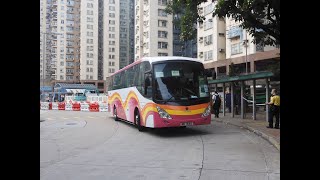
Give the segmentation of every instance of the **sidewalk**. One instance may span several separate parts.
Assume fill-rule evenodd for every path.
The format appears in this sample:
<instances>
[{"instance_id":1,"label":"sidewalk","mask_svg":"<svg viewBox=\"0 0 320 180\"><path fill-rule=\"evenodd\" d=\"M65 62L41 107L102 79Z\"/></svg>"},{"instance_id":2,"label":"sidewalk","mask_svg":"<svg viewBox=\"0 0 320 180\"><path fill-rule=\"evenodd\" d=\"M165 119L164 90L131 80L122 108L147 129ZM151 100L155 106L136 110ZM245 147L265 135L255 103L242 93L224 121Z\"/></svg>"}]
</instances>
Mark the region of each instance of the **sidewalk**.
<instances>
[{"instance_id":1,"label":"sidewalk","mask_svg":"<svg viewBox=\"0 0 320 180\"><path fill-rule=\"evenodd\" d=\"M212 120L218 122L229 124L247 129L255 133L268 141L280 151L280 129L270 129L265 127L269 125L268 124L263 115L259 117L259 115L256 116L258 120L248 119L252 117L248 113L246 119L241 119L240 115L236 115L233 119L228 112L224 118L223 113L219 113L219 118L215 118L213 113L212 116Z\"/></svg>"}]
</instances>

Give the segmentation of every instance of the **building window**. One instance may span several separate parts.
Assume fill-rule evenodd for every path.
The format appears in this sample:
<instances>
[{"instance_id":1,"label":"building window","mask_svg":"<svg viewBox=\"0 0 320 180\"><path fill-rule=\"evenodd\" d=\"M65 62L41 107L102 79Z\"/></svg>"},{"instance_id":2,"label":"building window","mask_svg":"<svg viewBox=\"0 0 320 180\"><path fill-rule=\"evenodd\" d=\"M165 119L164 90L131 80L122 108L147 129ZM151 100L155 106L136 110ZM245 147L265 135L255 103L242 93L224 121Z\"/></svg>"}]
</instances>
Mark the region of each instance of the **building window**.
<instances>
[{"instance_id":1,"label":"building window","mask_svg":"<svg viewBox=\"0 0 320 180\"><path fill-rule=\"evenodd\" d=\"M166 31L158 31L158 37L161 38L167 38L167 36L168 32Z\"/></svg>"},{"instance_id":2,"label":"building window","mask_svg":"<svg viewBox=\"0 0 320 180\"><path fill-rule=\"evenodd\" d=\"M167 49L168 43L166 42L158 42L158 48L161 49Z\"/></svg>"},{"instance_id":3,"label":"building window","mask_svg":"<svg viewBox=\"0 0 320 180\"><path fill-rule=\"evenodd\" d=\"M87 3L87 8L93 8L93 4L91 3Z\"/></svg>"},{"instance_id":4,"label":"building window","mask_svg":"<svg viewBox=\"0 0 320 180\"><path fill-rule=\"evenodd\" d=\"M109 34L109 38L115 39L113 38L115 38L115 34Z\"/></svg>"},{"instance_id":5,"label":"building window","mask_svg":"<svg viewBox=\"0 0 320 180\"><path fill-rule=\"evenodd\" d=\"M114 18L115 17L115 13L109 13L109 17Z\"/></svg>"},{"instance_id":6,"label":"building window","mask_svg":"<svg viewBox=\"0 0 320 180\"><path fill-rule=\"evenodd\" d=\"M109 24L112 25L116 24L115 23L115 20L109 20Z\"/></svg>"},{"instance_id":7,"label":"building window","mask_svg":"<svg viewBox=\"0 0 320 180\"><path fill-rule=\"evenodd\" d=\"M115 48L109 48L109 52L115 52Z\"/></svg>"},{"instance_id":8,"label":"building window","mask_svg":"<svg viewBox=\"0 0 320 180\"><path fill-rule=\"evenodd\" d=\"M165 20L158 20L158 27L167 27L167 21Z\"/></svg>"},{"instance_id":9,"label":"building window","mask_svg":"<svg viewBox=\"0 0 320 180\"><path fill-rule=\"evenodd\" d=\"M158 56L168 56L168 53L158 53Z\"/></svg>"},{"instance_id":10,"label":"building window","mask_svg":"<svg viewBox=\"0 0 320 180\"><path fill-rule=\"evenodd\" d=\"M93 44L93 39L87 39L87 44Z\"/></svg>"},{"instance_id":11,"label":"building window","mask_svg":"<svg viewBox=\"0 0 320 180\"><path fill-rule=\"evenodd\" d=\"M93 32L87 32L87 36L92 37L93 37Z\"/></svg>"},{"instance_id":12,"label":"building window","mask_svg":"<svg viewBox=\"0 0 320 180\"><path fill-rule=\"evenodd\" d=\"M213 4L209 4L208 6L204 7L204 15L210 14L213 10Z\"/></svg>"},{"instance_id":13,"label":"building window","mask_svg":"<svg viewBox=\"0 0 320 180\"><path fill-rule=\"evenodd\" d=\"M115 32L115 27L109 27L109 31L111 32Z\"/></svg>"},{"instance_id":14,"label":"building window","mask_svg":"<svg viewBox=\"0 0 320 180\"><path fill-rule=\"evenodd\" d=\"M120 51L126 51L127 49L127 47L123 46L121 46L120 49Z\"/></svg>"},{"instance_id":15,"label":"building window","mask_svg":"<svg viewBox=\"0 0 320 180\"><path fill-rule=\"evenodd\" d=\"M231 47L231 55L239 54L242 53L241 43L235 43L237 44L232 44Z\"/></svg>"},{"instance_id":16,"label":"building window","mask_svg":"<svg viewBox=\"0 0 320 180\"><path fill-rule=\"evenodd\" d=\"M115 59L115 55L109 55L109 59Z\"/></svg>"},{"instance_id":17,"label":"building window","mask_svg":"<svg viewBox=\"0 0 320 180\"><path fill-rule=\"evenodd\" d=\"M213 58L213 53L211 49L210 51L204 52L204 59L205 61L210 60L214 59Z\"/></svg>"},{"instance_id":18,"label":"building window","mask_svg":"<svg viewBox=\"0 0 320 180\"><path fill-rule=\"evenodd\" d=\"M213 27L213 23L212 19L207 20L209 21L205 21L204 26L204 30L207 30L212 28Z\"/></svg>"},{"instance_id":19,"label":"building window","mask_svg":"<svg viewBox=\"0 0 320 180\"><path fill-rule=\"evenodd\" d=\"M120 37L121 38L127 38L127 34L122 34L121 32Z\"/></svg>"},{"instance_id":20,"label":"building window","mask_svg":"<svg viewBox=\"0 0 320 180\"><path fill-rule=\"evenodd\" d=\"M109 0L109 4L115 4L115 0Z\"/></svg>"},{"instance_id":21,"label":"building window","mask_svg":"<svg viewBox=\"0 0 320 180\"><path fill-rule=\"evenodd\" d=\"M164 9L158 9L158 16L167 17L167 14Z\"/></svg>"},{"instance_id":22,"label":"building window","mask_svg":"<svg viewBox=\"0 0 320 180\"><path fill-rule=\"evenodd\" d=\"M87 29L93 29L93 25L87 25Z\"/></svg>"},{"instance_id":23,"label":"building window","mask_svg":"<svg viewBox=\"0 0 320 180\"><path fill-rule=\"evenodd\" d=\"M93 46L87 46L87 51L93 51Z\"/></svg>"},{"instance_id":24,"label":"building window","mask_svg":"<svg viewBox=\"0 0 320 180\"><path fill-rule=\"evenodd\" d=\"M158 5L166 6L167 4L167 0L158 0Z\"/></svg>"},{"instance_id":25,"label":"building window","mask_svg":"<svg viewBox=\"0 0 320 180\"><path fill-rule=\"evenodd\" d=\"M93 58L93 53L87 53L87 58Z\"/></svg>"},{"instance_id":26,"label":"building window","mask_svg":"<svg viewBox=\"0 0 320 180\"><path fill-rule=\"evenodd\" d=\"M87 22L93 22L93 18L89 17L87 17Z\"/></svg>"},{"instance_id":27,"label":"building window","mask_svg":"<svg viewBox=\"0 0 320 180\"><path fill-rule=\"evenodd\" d=\"M109 45L115 45L115 41L109 41Z\"/></svg>"},{"instance_id":28,"label":"building window","mask_svg":"<svg viewBox=\"0 0 320 180\"><path fill-rule=\"evenodd\" d=\"M87 10L87 15L93 15L93 11L91 10Z\"/></svg>"},{"instance_id":29,"label":"building window","mask_svg":"<svg viewBox=\"0 0 320 180\"><path fill-rule=\"evenodd\" d=\"M115 11L115 7L113 6L109 6L109 10L111 11Z\"/></svg>"},{"instance_id":30,"label":"building window","mask_svg":"<svg viewBox=\"0 0 320 180\"><path fill-rule=\"evenodd\" d=\"M212 37L214 36L210 35L208 37L207 35L204 39L204 45L206 46L212 44Z\"/></svg>"}]
</instances>

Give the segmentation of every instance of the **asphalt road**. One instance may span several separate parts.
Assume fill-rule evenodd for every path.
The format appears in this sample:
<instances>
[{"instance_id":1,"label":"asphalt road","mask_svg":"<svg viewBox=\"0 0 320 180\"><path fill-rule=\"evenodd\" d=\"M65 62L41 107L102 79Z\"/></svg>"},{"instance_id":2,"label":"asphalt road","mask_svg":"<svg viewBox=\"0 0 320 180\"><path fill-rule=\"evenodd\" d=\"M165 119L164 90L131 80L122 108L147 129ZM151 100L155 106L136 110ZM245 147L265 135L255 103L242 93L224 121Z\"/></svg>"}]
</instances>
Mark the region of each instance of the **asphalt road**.
<instances>
[{"instance_id":1,"label":"asphalt road","mask_svg":"<svg viewBox=\"0 0 320 180\"><path fill-rule=\"evenodd\" d=\"M145 132L140 132L132 125L122 122L116 122L107 112L91 112L57 111L41 111L40 119L45 121L40 122L40 174L42 180L150 180L178 180L183 179L194 180L246 179L259 180L271 180L280 179L280 153L268 142L249 131L230 125L214 122L210 125L182 128L160 129L154 130L150 129Z\"/></svg>"}]
</instances>

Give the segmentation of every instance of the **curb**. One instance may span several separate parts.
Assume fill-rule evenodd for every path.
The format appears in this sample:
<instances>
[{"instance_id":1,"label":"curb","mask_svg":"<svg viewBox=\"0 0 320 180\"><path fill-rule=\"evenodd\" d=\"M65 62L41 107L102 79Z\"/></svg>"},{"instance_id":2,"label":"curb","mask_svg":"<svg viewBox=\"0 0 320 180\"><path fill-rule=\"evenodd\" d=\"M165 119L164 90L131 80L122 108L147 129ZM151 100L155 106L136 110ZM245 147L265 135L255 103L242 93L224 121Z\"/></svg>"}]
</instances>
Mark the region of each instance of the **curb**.
<instances>
[{"instance_id":1,"label":"curb","mask_svg":"<svg viewBox=\"0 0 320 180\"><path fill-rule=\"evenodd\" d=\"M254 128L251 127L243 124L239 125L234 123L228 122L221 120L212 120L214 121L227 124L231 124L231 125L244 128L252 132L253 132L259 136L266 140L271 144L280 152L280 145L273 137L269 136L262 132L254 129Z\"/></svg>"}]
</instances>

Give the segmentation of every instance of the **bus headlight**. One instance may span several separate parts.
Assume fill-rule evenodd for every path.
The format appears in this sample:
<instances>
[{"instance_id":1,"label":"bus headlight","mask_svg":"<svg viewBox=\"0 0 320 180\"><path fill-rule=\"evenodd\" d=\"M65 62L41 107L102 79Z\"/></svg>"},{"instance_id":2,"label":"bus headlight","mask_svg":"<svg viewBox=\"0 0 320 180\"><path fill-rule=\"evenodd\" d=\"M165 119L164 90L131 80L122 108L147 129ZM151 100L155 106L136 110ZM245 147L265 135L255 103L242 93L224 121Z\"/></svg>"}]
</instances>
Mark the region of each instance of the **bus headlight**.
<instances>
[{"instance_id":1,"label":"bus headlight","mask_svg":"<svg viewBox=\"0 0 320 180\"><path fill-rule=\"evenodd\" d=\"M201 117L205 117L211 114L211 109L210 104L205 110L203 113Z\"/></svg>"},{"instance_id":2,"label":"bus headlight","mask_svg":"<svg viewBox=\"0 0 320 180\"><path fill-rule=\"evenodd\" d=\"M164 110L161 108L157 106L158 107L156 107L159 114L161 118L168 119L172 119L170 115Z\"/></svg>"}]
</instances>

